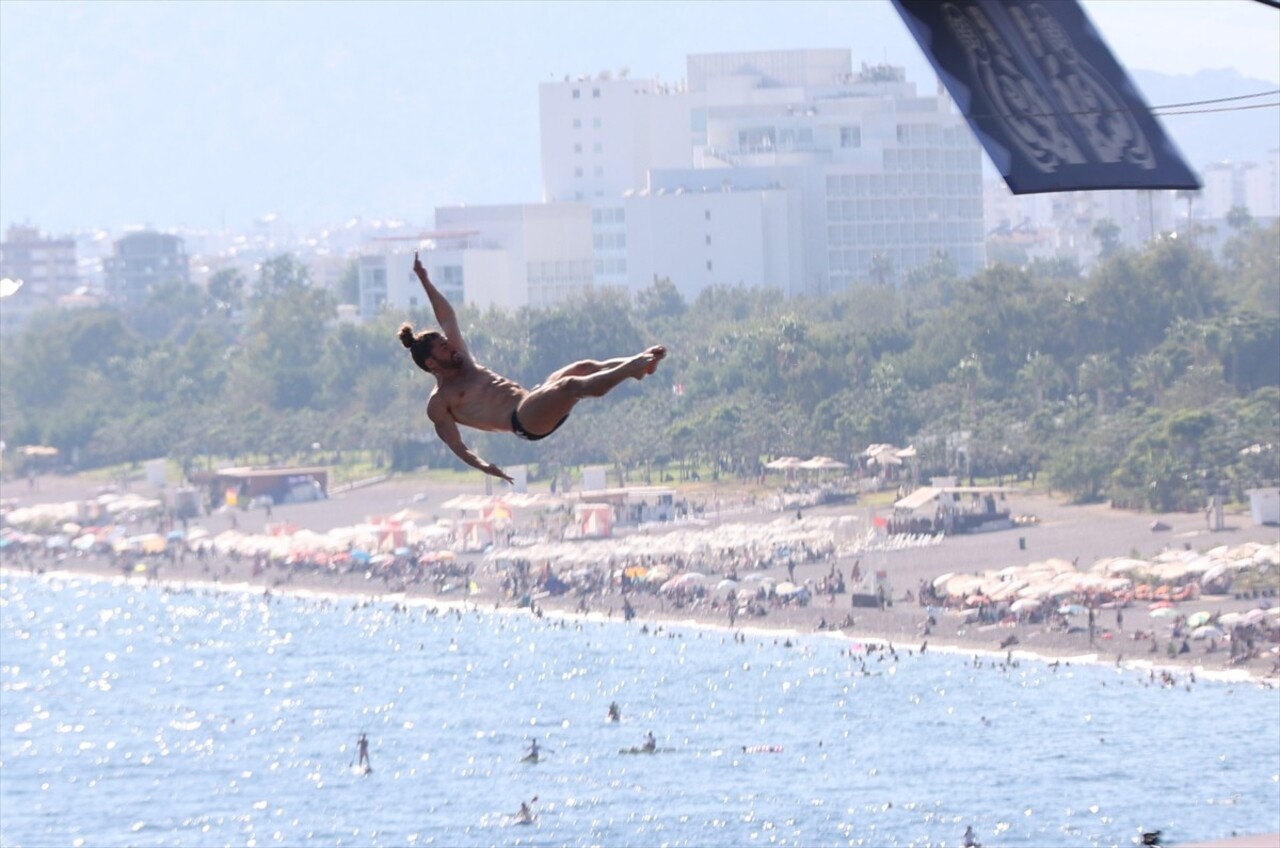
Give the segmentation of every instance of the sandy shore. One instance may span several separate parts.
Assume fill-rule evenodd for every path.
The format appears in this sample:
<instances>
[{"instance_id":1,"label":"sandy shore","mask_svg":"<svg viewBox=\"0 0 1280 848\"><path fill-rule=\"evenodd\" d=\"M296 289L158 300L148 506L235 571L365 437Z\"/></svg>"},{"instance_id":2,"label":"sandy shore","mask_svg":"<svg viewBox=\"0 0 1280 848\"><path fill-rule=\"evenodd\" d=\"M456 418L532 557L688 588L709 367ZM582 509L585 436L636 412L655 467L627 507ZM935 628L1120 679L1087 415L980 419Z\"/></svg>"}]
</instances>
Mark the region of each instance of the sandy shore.
<instances>
[{"instance_id":1,"label":"sandy shore","mask_svg":"<svg viewBox=\"0 0 1280 848\"><path fill-rule=\"evenodd\" d=\"M1144 603L1123 609L1123 627L1117 627L1115 611L1101 611L1093 646L1084 627L1068 633L1038 625L966 625L954 614L937 613L926 637L927 609L899 600L884 610L850 606L850 594L815 598L809 606L775 608L763 617L738 618L737 627L783 632L796 639L816 632L823 620L851 642L891 642L900 650L940 650L1041 656L1232 675L1278 680L1272 644L1258 658L1232 665L1226 647L1208 653L1206 642L1191 642L1191 653L1168 655L1171 620L1151 617ZM1226 530L1209 532L1202 514L1155 515L1112 510L1104 506L1070 506L1040 493L1010 496L1013 512L1037 516L1037 525L946 539L937 546L860 554L861 572L886 571L896 597L947 572L977 572L1057 557L1079 561L1081 570L1106 555L1149 557L1169 548L1202 550L1251 542L1275 543L1280 537L1278 528L1252 526L1247 515L1229 515ZM161 578L167 582L245 584L281 591L313 591L468 606L482 611L514 606L501 595L499 570L476 554L462 557L475 564L477 593L436 595L429 585L410 584L402 594L392 594L381 580L368 580L363 573L336 574L301 573L283 586L275 568L254 576L252 561L223 559L204 564L194 558L162 567ZM242 532L260 532L269 520L322 532L409 507L429 517L458 517L442 511L440 505L457 494L484 494L483 481L445 484L411 476L348 491L321 503L276 506L270 519L260 510L236 513L236 524ZM96 485L76 477L43 477L35 491L24 481L0 486L0 496L18 499L23 506L92 497ZM631 593L636 625L683 622L729 627L726 612L671 609L660 596ZM722 488L687 491L689 501L740 505L732 514L707 513L713 529L716 523L776 522L781 514L750 506L751 492ZM1206 596L1180 605L1182 613L1246 611L1258 605L1258 599ZM42 561L42 567L117 577L104 558L68 558L58 562ZM870 523L870 509L856 504L804 509L805 519L851 516ZM622 596L606 594L587 599L587 612L594 617L622 618ZM539 600L544 614L579 615L581 599L570 595ZM830 561L796 566L795 581L820 580L833 567ZM231 526L231 516L219 513L198 522L215 535ZM837 559L834 566L849 576L854 557ZM1158 518L1172 529L1153 533L1151 523ZM774 568L772 576L787 580L786 569Z\"/></svg>"}]
</instances>

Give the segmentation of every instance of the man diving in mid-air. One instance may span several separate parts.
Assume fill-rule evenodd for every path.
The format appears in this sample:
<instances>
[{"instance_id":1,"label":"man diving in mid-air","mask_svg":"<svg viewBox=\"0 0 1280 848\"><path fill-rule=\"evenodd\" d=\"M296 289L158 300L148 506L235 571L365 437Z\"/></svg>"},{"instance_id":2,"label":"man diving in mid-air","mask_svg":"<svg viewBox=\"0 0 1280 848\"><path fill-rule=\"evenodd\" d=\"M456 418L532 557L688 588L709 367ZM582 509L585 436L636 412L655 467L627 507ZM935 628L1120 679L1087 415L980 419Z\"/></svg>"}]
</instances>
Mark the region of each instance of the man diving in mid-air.
<instances>
[{"instance_id":1,"label":"man diving in mid-air","mask_svg":"<svg viewBox=\"0 0 1280 848\"><path fill-rule=\"evenodd\" d=\"M491 432L509 432L532 442L548 437L563 424L578 401L586 397L602 397L629 377L639 380L654 372L666 353L664 346L654 346L632 357L603 360L581 360L560 368L534 389L527 389L475 362L461 334L453 307L429 279L425 269L415 252L414 271L427 294L440 329L415 334L412 324L403 323L397 335L419 367L436 377L436 385L428 399L427 414L440 438L463 462L487 474L512 482L512 478L497 466L482 459L464 443L458 425Z\"/></svg>"}]
</instances>

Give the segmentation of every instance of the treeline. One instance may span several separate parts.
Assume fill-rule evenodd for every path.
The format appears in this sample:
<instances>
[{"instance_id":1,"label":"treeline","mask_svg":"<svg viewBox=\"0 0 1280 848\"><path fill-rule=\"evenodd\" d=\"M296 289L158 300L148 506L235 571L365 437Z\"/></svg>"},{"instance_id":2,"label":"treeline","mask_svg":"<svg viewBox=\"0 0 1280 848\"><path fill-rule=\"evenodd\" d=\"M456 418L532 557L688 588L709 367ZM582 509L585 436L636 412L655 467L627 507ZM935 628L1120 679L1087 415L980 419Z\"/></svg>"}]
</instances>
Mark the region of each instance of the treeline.
<instances>
[{"instance_id":1,"label":"treeline","mask_svg":"<svg viewBox=\"0 0 1280 848\"><path fill-rule=\"evenodd\" d=\"M923 474L1006 479L1038 476L1075 497L1164 509L1201 507L1209 493L1233 496L1280 477L1280 234L1280 226L1241 228L1218 260L1183 239L1163 238L1139 252L1118 250L1086 277L1062 262L1035 262L1025 268L1000 265L961 279L944 256L905 277L897 287L871 286L820 299L782 299L774 290L715 287L686 303L670 280L658 280L631 299L615 291L596 291L551 310L459 310L472 352L488 366L531 386L568 360L626 355L661 342L671 353L655 376L580 407L557 437L533 446L509 437L468 433L477 450L501 465L529 463L538 474L587 463L612 463L624 477L646 479L657 468L751 474L768 456L826 454L847 460L871 443L915 444ZM317 444L326 453L373 448L399 467L458 465L435 438L423 411L432 380L415 368L394 334L402 319L430 325L430 313L389 314L359 326L334 319L339 294L312 285L306 268L287 255L265 262L252 285L235 271L220 272L205 290L174 284L157 289L143 308L128 315L109 309L44 313L0 352L0 433L10 446L45 443L86 467L169 456L190 467L209 456L303 457Z\"/></svg>"}]
</instances>

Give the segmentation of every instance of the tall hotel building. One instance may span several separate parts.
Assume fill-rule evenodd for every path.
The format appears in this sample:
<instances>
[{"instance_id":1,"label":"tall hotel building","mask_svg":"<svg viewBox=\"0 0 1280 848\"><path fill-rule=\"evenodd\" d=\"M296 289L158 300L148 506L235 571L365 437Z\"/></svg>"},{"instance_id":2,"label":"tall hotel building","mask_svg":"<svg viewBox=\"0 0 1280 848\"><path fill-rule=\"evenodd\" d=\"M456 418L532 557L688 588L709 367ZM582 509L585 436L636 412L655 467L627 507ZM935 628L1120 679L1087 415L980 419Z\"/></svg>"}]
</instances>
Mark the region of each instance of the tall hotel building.
<instances>
[{"instance_id":1,"label":"tall hotel building","mask_svg":"<svg viewBox=\"0 0 1280 848\"><path fill-rule=\"evenodd\" d=\"M595 282L641 289L667 276L687 298L714 284L771 286L793 295L834 292L871 280L873 264L898 276L945 252L964 275L985 265L980 146L944 95L920 97L899 68L880 66L853 72L849 50L829 49L698 55L688 57L686 82L676 86L606 75L541 84L540 99L544 201L590 204Z\"/></svg>"}]
</instances>

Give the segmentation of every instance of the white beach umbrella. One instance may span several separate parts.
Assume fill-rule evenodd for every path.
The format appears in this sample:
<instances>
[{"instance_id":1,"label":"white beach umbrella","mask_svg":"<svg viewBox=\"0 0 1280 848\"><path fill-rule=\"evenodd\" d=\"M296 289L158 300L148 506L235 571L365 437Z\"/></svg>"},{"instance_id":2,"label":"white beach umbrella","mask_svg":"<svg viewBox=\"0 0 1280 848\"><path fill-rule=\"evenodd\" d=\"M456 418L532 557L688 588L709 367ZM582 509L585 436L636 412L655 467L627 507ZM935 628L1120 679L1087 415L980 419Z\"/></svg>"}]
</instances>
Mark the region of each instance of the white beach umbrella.
<instances>
[{"instance_id":1,"label":"white beach umbrella","mask_svg":"<svg viewBox=\"0 0 1280 848\"><path fill-rule=\"evenodd\" d=\"M1223 631L1212 625L1204 625L1193 630L1190 637L1195 640L1214 639L1223 637Z\"/></svg>"},{"instance_id":2,"label":"white beach umbrella","mask_svg":"<svg viewBox=\"0 0 1280 848\"><path fill-rule=\"evenodd\" d=\"M1227 571L1227 564L1219 562L1206 571L1201 576L1200 581L1202 585L1210 583L1224 575Z\"/></svg>"},{"instance_id":3,"label":"white beach umbrella","mask_svg":"<svg viewBox=\"0 0 1280 848\"><path fill-rule=\"evenodd\" d=\"M1146 561L1133 558L1115 558L1117 559L1108 560L1102 570L1105 573L1110 575L1125 574L1137 570L1148 568L1150 564Z\"/></svg>"},{"instance_id":4,"label":"white beach umbrella","mask_svg":"<svg viewBox=\"0 0 1280 848\"><path fill-rule=\"evenodd\" d=\"M1037 608L1041 604L1040 600L1033 598L1022 598L1013 602L1010 607L1010 610L1015 613L1019 613Z\"/></svg>"},{"instance_id":5,"label":"white beach umbrella","mask_svg":"<svg viewBox=\"0 0 1280 848\"><path fill-rule=\"evenodd\" d=\"M1247 624L1256 624L1265 620L1268 611L1260 608L1254 608L1243 614L1243 622Z\"/></svg>"},{"instance_id":6,"label":"white beach umbrella","mask_svg":"<svg viewBox=\"0 0 1280 848\"><path fill-rule=\"evenodd\" d=\"M1016 596L1019 591L1027 585L1026 581L1022 580L1011 580L989 595L993 601L1002 601Z\"/></svg>"}]
</instances>

